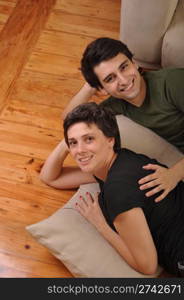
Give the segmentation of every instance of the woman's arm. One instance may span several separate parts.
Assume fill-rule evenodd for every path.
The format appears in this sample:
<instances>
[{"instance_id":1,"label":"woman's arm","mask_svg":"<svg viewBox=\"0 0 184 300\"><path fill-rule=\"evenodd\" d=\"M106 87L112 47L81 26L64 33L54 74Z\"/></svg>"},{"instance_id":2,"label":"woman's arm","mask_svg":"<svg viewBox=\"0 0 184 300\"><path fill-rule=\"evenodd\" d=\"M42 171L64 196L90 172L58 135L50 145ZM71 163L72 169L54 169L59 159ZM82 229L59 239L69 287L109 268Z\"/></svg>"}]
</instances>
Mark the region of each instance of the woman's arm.
<instances>
[{"instance_id":1,"label":"woman's arm","mask_svg":"<svg viewBox=\"0 0 184 300\"><path fill-rule=\"evenodd\" d=\"M83 184L92 182L96 182L93 176L87 173L82 172L79 167L63 167L63 164L68 154L69 153L68 148L64 140L62 140L51 153L45 162L40 173L40 179L47 184L53 187L60 189L67 189L76 188Z\"/></svg>"},{"instance_id":2,"label":"woman's arm","mask_svg":"<svg viewBox=\"0 0 184 300\"><path fill-rule=\"evenodd\" d=\"M92 223L103 236L116 250L123 258L129 265L137 271L145 274L152 275L156 272L157 266L157 254L152 237L149 230L144 214L141 208L134 208L117 216L114 223L118 234L108 225L103 215L98 202L98 197L92 198L88 192L85 199L82 196L76 204L76 208L88 221Z\"/></svg>"},{"instance_id":3,"label":"woman's arm","mask_svg":"<svg viewBox=\"0 0 184 300\"><path fill-rule=\"evenodd\" d=\"M115 218L114 225L121 238L124 242L129 250L137 266L137 270L145 274L150 274L150 275L155 273L158 265L157 252L145 217L142 208L137 207L129 210L120 214Z\"/></svg>"}]
</instances>

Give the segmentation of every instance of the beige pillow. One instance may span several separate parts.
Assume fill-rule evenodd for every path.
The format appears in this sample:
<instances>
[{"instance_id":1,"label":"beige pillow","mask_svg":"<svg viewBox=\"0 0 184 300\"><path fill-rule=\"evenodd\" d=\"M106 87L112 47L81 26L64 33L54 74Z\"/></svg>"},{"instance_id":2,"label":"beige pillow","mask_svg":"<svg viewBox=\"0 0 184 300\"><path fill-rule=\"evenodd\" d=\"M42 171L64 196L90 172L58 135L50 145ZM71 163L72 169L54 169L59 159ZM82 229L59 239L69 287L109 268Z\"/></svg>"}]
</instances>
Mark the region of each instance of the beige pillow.
<instances>
[{"instance_id":1,"label":"beige pillow","mask_svg":"<svg viewBox=\"0 0 184 300\"><path fill-rule=\"evenodd\" d=\"M99 186L95 183L91 184L82 185L75 195L73 196L65 206L48 218L36 224L31 225L26 228L39 242L50 250L54 256L61 260L75 277L86 277L90 278L111 277L132 277L136 278L143 277L154 277L144 275L137 272L128 266L127 264L113 248L98 232L93 225L92 225L74 209L74 204L81 193L82 195L87 191L93 195L95 191L99 191ZM158 272L155 276L159 274L162 268L158 268Z\"/></svg>"},{"instance_id":2,"label":"beige pillow","mask_svg":"<svg viewBox=\"0 0 184 300\"><path fill-rule=\"evenodd\" d=\"M99 190L99 185L94 183L81 186L77 192L64 207L60 209L50 217L40 222L26 227L26 228L33 236L39 242L50 250L52 254L62 261L75 277L121 277L137 278L150 277L137 272L128 266L120 256L113 248L98 232L94 227L73 208L73 204L79 196L87 191L93 193ZM121 134L122 145L135 151L143 153L159 159L164 163L170 164L170 159L172 164L183 156L172 146L159 137L151 131L135 123L123 116L118 116L117 119ZM162 269L158 267L158 271L155 277L160 273Z\"/></svg>"}]
</instances>

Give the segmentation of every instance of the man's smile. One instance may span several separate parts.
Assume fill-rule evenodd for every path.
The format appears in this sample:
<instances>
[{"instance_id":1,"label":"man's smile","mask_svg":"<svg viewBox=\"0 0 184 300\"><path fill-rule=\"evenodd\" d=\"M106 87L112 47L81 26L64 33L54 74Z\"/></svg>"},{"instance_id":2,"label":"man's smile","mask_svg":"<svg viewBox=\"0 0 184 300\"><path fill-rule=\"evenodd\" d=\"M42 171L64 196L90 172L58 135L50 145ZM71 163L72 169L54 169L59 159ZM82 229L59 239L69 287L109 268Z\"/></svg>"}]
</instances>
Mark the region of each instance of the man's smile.
<instances>
[{"instance_id":1,"label":"man's smile","mask_svg":"<svg viewBox=\"0 0 184 300\"><path fill-rule=\"evenodd\" d=\"M127 85L125 86L127 87L121 88L120 87L120 92L129 92L132 88L134 84L134 79L132 79L130 83Z\"/></svg>"}]
</instances>

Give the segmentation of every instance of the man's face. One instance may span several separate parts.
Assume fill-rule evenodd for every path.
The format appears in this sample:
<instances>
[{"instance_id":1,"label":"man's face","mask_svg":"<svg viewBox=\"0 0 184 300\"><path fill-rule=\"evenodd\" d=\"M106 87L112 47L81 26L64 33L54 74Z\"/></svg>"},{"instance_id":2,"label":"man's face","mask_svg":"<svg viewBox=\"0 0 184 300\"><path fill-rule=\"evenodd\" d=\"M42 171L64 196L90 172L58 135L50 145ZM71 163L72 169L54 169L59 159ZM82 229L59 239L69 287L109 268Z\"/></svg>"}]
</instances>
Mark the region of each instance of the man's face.
<instances>
[{"instance_id":1,"label":"man's face","mask_svg":"<svg viewBox=\"0 0 184 300\"><path fill-rule=\"evenodd\" d=\"M137 106L140 106L144 100L145 94L145 85L144 81L139 72L135 63L130 60L123 54L119 53L118 55L111 59L102 62L94 68L94 71L103 87L103 88L107 93L116 98L122 99Z\"/></svg>"}]
</instances>

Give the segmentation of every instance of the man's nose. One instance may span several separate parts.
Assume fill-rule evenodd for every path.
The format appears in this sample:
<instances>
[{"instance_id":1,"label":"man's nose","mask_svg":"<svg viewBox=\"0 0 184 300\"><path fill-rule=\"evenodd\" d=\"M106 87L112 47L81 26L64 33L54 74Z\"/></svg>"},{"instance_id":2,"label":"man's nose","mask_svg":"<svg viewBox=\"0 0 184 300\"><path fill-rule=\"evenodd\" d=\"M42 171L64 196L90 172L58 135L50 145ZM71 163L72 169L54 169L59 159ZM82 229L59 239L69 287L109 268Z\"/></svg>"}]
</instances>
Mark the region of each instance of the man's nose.
<instances>
[{"instance_id":1,"label":"man's nose","mask_svg":"<svg viewBox=\"0 0 184 300\"><path fill-rule=\"evenodd\" d=\"M118 84L121 85L126 85L128 82L128 78L123 74L119 73L117 77L118 77Z\"/></svg>"}]
</instances>

